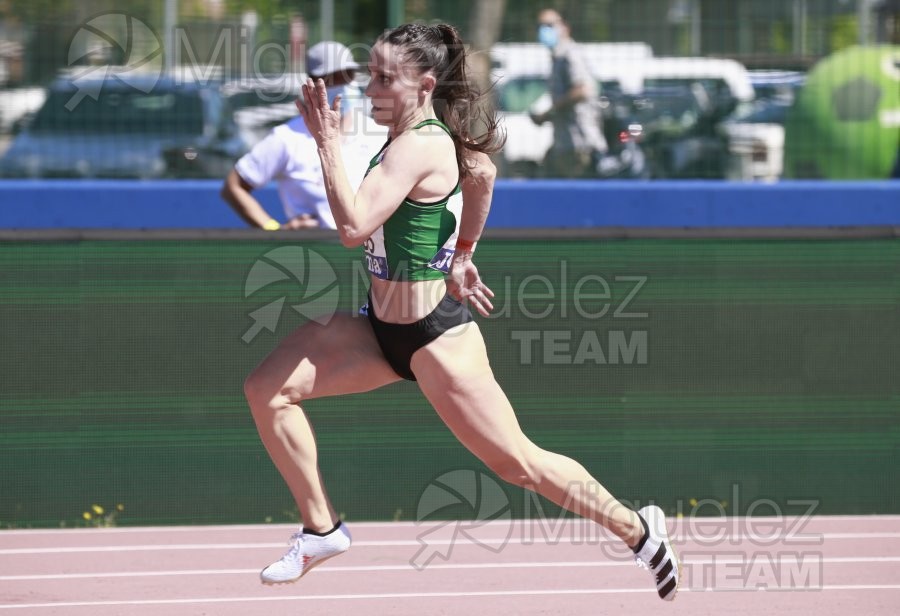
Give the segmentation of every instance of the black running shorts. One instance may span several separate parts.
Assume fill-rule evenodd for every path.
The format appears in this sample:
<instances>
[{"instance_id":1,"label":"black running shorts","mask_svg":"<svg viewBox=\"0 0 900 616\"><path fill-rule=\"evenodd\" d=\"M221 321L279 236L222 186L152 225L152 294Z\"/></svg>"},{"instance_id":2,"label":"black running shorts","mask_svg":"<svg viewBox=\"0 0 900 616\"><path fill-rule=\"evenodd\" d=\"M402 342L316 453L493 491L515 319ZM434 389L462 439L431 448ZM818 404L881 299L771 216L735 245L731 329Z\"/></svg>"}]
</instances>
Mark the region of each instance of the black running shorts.
<instances>
[{"instance_id":1,"label":"black running shorts","mask_svg":"<svg viewBox=\"0 0 900 616\"><path fill-rule=\"evenodd\" d=\"M402 324L389 323L382 321L375 315L371 300L360 309L361 313L367 314L379 345L385 358L397 374L403 378L412 381L416 380L410 366L411 358L414 353L453 327L473 321L471 313L466 306L448 294L429 315L414 323Z\"/></svg>"}]
</instances>

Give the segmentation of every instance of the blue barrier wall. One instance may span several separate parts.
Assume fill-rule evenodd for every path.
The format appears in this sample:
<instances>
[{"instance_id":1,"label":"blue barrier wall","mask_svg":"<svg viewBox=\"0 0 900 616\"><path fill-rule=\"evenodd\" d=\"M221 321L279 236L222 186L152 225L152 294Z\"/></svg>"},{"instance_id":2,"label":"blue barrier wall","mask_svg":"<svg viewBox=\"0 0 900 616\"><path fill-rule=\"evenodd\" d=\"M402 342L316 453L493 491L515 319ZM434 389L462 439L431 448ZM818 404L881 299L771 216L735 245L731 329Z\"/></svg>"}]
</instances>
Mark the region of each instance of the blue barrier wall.
<instances>
[{"instance_id":1,"label":"blue barrier wall","mask_svg":"<svg viewBox=\"0 0 900 616\"><path fill-rule=\"evenodd\" d=\"M682 181L676 182L542 181L498 180L488 225L492 227L726 227L811 227L900 225L900 182L819 182L803 181L768 184ZM87 228L241 228L246 226L219 197L220 181L64 181L8 180L0 182L0 229ZM284 219L274 185L255 191L261 203L276 219Z\"/></svg>"}]
</instances>

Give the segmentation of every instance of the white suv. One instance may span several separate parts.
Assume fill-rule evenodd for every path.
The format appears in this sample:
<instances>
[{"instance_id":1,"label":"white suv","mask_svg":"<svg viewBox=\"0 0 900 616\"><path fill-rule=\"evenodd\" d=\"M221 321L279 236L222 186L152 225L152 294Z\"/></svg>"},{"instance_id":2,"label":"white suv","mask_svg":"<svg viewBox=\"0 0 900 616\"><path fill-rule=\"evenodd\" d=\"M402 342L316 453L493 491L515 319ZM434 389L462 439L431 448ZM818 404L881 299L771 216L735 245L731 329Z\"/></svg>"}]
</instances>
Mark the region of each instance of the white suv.
<instances>
[{"instance_id":1,"label":"white suv","mask_svg":"<svg viewBox=\"0 0 900 616\"><path fill-rule=\"evenodd\" d=\"M771 182L781 178L784 166L785 120L799 90L805 81L805 74L791 71L753 71L750 76L757 95L754 101L742 104L718 126L728 143L727 180L751 180Z\"/></svg>"},{"instance_id":2,"label":"white suv","mask_svg":"<svg viewBox=\"0 0 900 616\"><path fill-rule=\"evenodd\" d=\"M548 123L536 126L529 117L529 111L542 112L552 105L546 83L551 69L551 53L545 46L535 43L500 43L491 48L492 81L495 85L498 112L508 137L499 163L501 175L516 177L534 177L553 141L553 127ZM629 63L652 57L652 48L644 43L585 43L580 46L602 88L620 88L621 73L610 68L624 62Z\"/></svg>"},{"instance_id":3,"label":"white suv","mask_svg":"<svg viewBox=\"0 0 900 616\"><path fill-rule=\"evenodd\" d=\"M492 76L497 91L498 113L507 132L507 142L500 161L501 175L508 176L533 177L552 143L552 128L548 123L537 127L529 118L529 110L540 112L551 105L546 83L550 68L550 52L539 44L501 44L492 49L493 70ZM747 69L738 62L726 59L654 57L649 46L642 43L601 43L597 44L581 44L594 76L600 86L601 93L612 92L635 96L640 94L646 86L700 83L717 98L732 99L739 102L753 100L754 92Z\"/></svg>"}]
</instances>

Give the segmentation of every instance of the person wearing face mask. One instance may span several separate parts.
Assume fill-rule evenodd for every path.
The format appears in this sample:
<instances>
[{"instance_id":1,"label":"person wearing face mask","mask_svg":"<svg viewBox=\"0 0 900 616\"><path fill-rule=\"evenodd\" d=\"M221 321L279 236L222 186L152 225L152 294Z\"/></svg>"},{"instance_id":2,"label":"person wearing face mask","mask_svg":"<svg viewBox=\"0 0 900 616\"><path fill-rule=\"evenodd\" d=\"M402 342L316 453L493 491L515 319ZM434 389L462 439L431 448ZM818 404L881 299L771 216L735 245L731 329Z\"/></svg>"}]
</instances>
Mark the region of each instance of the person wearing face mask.
<instances>
[{"instance_id":1,"label":"person wearing face mask","mask_svg":"<svg viewBox=\"0 0 900 616\"><path fill-rule=\"evenodd\" d=\"M314 228L334 229L336 225L328 203L317 146L300 115L277 127L238 161L224 182L221 196L243 220L252 226L268 230ZM350 181L356 185L360 183L369 159L380 148L385 132L366 119L364 98L361 89L353 81L359 66L346 46L334 41L323 41L309 48L306 59L307 73L313 78L321 78L326 85L330 105L340 96L339 106L342 117L342 142L346 165L351 174ZM276 181L287 221L283 224L271 217L252 194L253 190L272 181Z\"/></svg>"},{"instance_id":2,"label":"person wearing face mask","mask_svg":"<svg viewBox=\"0 0 900 616\"><path fill-rule=\"evenodd\" d=\"M605 154L608 148L602 130L597 86L586 61L570 34L570 28L560 13L552 9L544 9L538 15L538 41L550 49L552 56L552 64L548 84L552 105L547 111L529 113L532 121L539 125L549 121L553 126L553 144L545 157L542 167L542 174L546 177L561 177L566 178L589 177L593 175L595 162Z\"/></svg>"}]
</instances>

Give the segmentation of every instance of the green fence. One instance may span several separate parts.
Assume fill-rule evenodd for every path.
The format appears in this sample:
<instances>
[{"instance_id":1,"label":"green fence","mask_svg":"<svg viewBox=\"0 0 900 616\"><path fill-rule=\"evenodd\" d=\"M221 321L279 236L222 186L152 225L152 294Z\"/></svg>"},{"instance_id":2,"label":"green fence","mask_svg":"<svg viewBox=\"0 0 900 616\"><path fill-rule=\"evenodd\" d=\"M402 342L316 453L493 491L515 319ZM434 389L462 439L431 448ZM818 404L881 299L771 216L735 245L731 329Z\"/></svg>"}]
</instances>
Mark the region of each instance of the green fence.
<instances>
[{"instance_id":1,"label":"green fence","mask_svg":"<svg viewBox=\"0 0 900 616\"><path fill-rule=\"evenodd\" d=\"M209 2L142 0L14 0L0 3L0 178L221 178L274 127L293 118L308 46L330 38L349 45L358 63L367 64L371 45L384 30L404 22L446 22L455 25L469 46L468 74L496 105L508 144L495 158L501 176L539 178L577 175L590 178L649 179L726 179L736 181L792 179L886 179L900 175L900 86L900 4L895 0L734 0L520 0L240 0ZM593 106L607 145L595 143L593 164L584 169L556 168L551 121L537 126L530 117L551 107L547 86L552 52L536 42L539 12L549 6L564 12L598 89L598 98L578 109L580 118Z\"/></svg>"},{"instance_id":2,"label":"green fence","mask_svg":"<svg viewBox=\"0 0 900 616\"><path fill-rule=\"evenodd\" d=\"M694 499L715 499L729 513L741 514L762 498L789 512L801 501L815 501L818 513L899 513L895 474L900 465L900 244L895 240L496 240L479 247L479 264L497 295L496 317L480 320L496 375L518 410L523 426L539 445L577 457L623 500L656 500L672 511ZM286 332L317 310L357 308L366 290L356 255L331 242L313 241L292 245L253 240L0 242L0 469L0 526L13 527L90 524L81 515L95 504L109 511L122 504L116 524L235 523L296 520L293 503L259 442L240 390L243 378ZM413 384L403 382L372 393L308 403L319 435L323 470L337 508L350 519L415 519L418 498L431 479L450 470L483 468L450 435ZM505 485L514 513L523 514L524 493Z\"/></svg>"}]
</instances>

